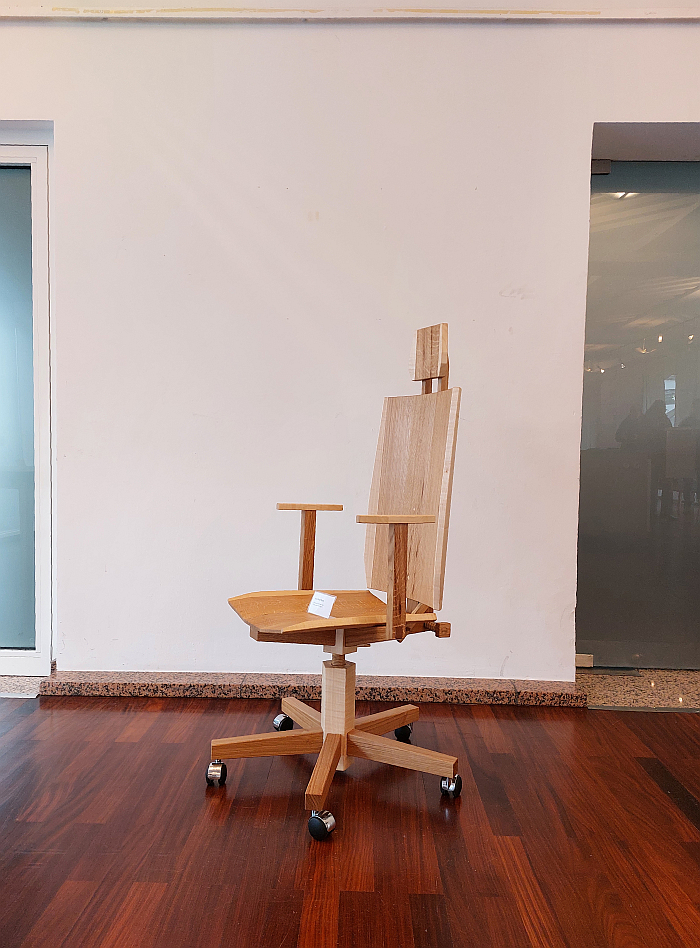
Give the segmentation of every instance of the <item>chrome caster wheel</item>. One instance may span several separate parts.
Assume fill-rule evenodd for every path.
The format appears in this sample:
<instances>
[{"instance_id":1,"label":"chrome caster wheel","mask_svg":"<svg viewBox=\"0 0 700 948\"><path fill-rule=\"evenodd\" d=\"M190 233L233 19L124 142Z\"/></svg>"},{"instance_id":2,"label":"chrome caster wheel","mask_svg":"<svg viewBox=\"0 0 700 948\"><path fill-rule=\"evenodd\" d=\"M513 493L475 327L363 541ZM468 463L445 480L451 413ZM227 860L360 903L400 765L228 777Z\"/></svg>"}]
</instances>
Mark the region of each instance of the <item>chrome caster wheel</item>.
<instances>
[{"instance_id":1,"label":"chrome caster wheel","mask_svg":"<svg viewBox=\"0 0 700 948\"><path fill-rule=\"evenodd\" d=\"M220 760L212 760L208 766L206 773L206 782L208 786L217 786L221 787L225 784L227 775L227 769L225 764Z\"/></svg>"},{"instance_id":2,"label":"chrome caster wheel","mask_svg":"<svg viewBox=\"0 0 700 948\"><path fill-rule=\"evenodd\" d=\"M458 774L452 778L448 777L442 777L440 786L442 794L447 796L451 799L455 799L460 796L462 788L462 781L461 776Z\"/></svg>"},{"instance_id":3,"label":"chrome caster wheel","mask_svg":"<svg viewBox=\"0 0 700 948\"><path fill-rule=\"evenodd\" d=\"M336 827L336 821L332 814L326 810L320 811L313 811L308 823L308 828L311 836L316 840L321 841L327 838Z\"/></svg>"},{"instance_id":4,"label":"chrome caster wheel","mask_svg":"<svg viewBox=\"0 0 700 948\"><path fill-rule=\"evenodd\" d=\"M405 743L410 743L413 727L414 726L410 723L395 729L394 732L396 740Z\"/></svg>"},{"instance_id":5,"label":"chrome caster wheel","mask_svg":"<svg viewBox=\"0 0 700 948\"><path fill-rule=\"evenodd\" d=\"M273 719L273 726L276 731L285 731L293 729L293 719L284 713L280 713Z\"/></svg>"}]
</instances>

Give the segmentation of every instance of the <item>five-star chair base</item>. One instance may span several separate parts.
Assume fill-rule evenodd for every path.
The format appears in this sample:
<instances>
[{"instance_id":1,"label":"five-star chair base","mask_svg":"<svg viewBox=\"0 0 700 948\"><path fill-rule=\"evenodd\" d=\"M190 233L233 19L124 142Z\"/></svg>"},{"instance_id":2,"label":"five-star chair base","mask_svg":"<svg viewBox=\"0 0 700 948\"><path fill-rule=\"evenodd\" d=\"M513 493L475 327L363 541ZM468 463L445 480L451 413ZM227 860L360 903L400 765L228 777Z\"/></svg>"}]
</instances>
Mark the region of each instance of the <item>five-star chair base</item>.
<instances>
[{"instance_id":1,"label":"five-star chair base","mask_svg":"<svg viewBox=\"0 0 700 948\"><path fill-rule=\"evenodd\" d=\"M282 713L274 720L275 732L218 739L211 741L211 762L207 771L207 784L224 784L226 777L226 766L223 762L230 759L317 753L318 757L305 793L305 807L312 812L308 828L315 839L324 839L335 827L335 820L324 806L336 770L347 770L352 758L361 758L440 776L442 792L454 798L461 792L461 779L457 772L457 758L407 743L413 722L419 718L419 708L411 704L355 719L355 665L338 654L323 664L321 712L292 697L282 698ZM398 739L392 740L382 736L393 729ZM301 729L291 729L295 722Z\"/></svg>"}]
</instances>

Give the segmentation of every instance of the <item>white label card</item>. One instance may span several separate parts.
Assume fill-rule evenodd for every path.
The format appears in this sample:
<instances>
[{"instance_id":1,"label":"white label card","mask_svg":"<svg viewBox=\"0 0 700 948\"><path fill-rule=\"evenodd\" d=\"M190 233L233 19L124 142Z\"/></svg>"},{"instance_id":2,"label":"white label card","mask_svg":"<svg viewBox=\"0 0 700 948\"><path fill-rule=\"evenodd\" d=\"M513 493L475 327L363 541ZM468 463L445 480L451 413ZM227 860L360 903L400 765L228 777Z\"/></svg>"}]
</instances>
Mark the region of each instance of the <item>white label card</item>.
<instances>
[{"instance_id":1,"label":"white label card","mask_svg":"<svg viewBox=\"0 0 700 948\"><path fill-rule=\"evenodd\" d=\"M307 612L323 618L329 618L334 604L337 597L320 592L315 591L308 606Z\"/></svg>"}]
</instances>

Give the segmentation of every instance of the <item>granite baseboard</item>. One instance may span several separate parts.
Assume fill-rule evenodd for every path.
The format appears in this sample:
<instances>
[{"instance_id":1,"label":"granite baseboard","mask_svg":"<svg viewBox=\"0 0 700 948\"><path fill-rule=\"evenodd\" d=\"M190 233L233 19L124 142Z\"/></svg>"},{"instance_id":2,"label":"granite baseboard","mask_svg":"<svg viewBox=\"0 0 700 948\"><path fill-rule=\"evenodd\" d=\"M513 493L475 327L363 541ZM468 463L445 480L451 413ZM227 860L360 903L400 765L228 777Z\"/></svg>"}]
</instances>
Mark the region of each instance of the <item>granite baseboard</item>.
<instances>
[{"instance_id":1,"label":"granite baseboard","mask_svg":"<svg viewBox=\"0 0 700 948\"><path fill-rule=\"evenodd\" d=\"M303 699L319 699L321 694L321 675L246 674L201 673L53 671L50 677L41 681L40 696L160 697L197 698L280 698L287 695ZM357 676L356 700L472 704L587 707L586 692L576 683L453 678Z\"/></svg>"}]
</instances>

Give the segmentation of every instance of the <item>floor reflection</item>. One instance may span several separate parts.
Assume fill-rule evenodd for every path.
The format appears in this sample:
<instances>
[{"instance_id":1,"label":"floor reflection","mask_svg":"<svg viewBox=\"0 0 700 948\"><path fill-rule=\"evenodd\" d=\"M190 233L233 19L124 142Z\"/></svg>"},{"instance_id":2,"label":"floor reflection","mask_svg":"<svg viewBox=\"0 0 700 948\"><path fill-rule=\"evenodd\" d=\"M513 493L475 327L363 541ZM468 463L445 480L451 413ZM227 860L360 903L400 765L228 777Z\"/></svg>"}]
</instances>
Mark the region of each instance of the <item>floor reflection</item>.
<instances>
[{"instance_id":1,"label":"floor reflection","mask_svg":"<svg viewBox=\"0 0 700 948\"><path fill-rule=\"evenodd\" d=\"M658 669L643 669L628 676L617 674L613 676L593 674L583 669L577 670L577 682L587 691L589 708L618 708L666 710L671 711L700 711L700 670L670 670Z\"/></svg>"},{"instance_id":2,"label":"floor reflection","mask_svg":"<svg viewBox=\"0 0 700 948\"><path fill-rule=\"evenodd\" d=\"M700 506L683 502L676 490L669 518L652 517L649 533L642 537L622 537L614 535L580 536L578 561L577 652L593 653L595 665L658 668L700 669L700 540Z\"/></svg>"}]
</instances>

